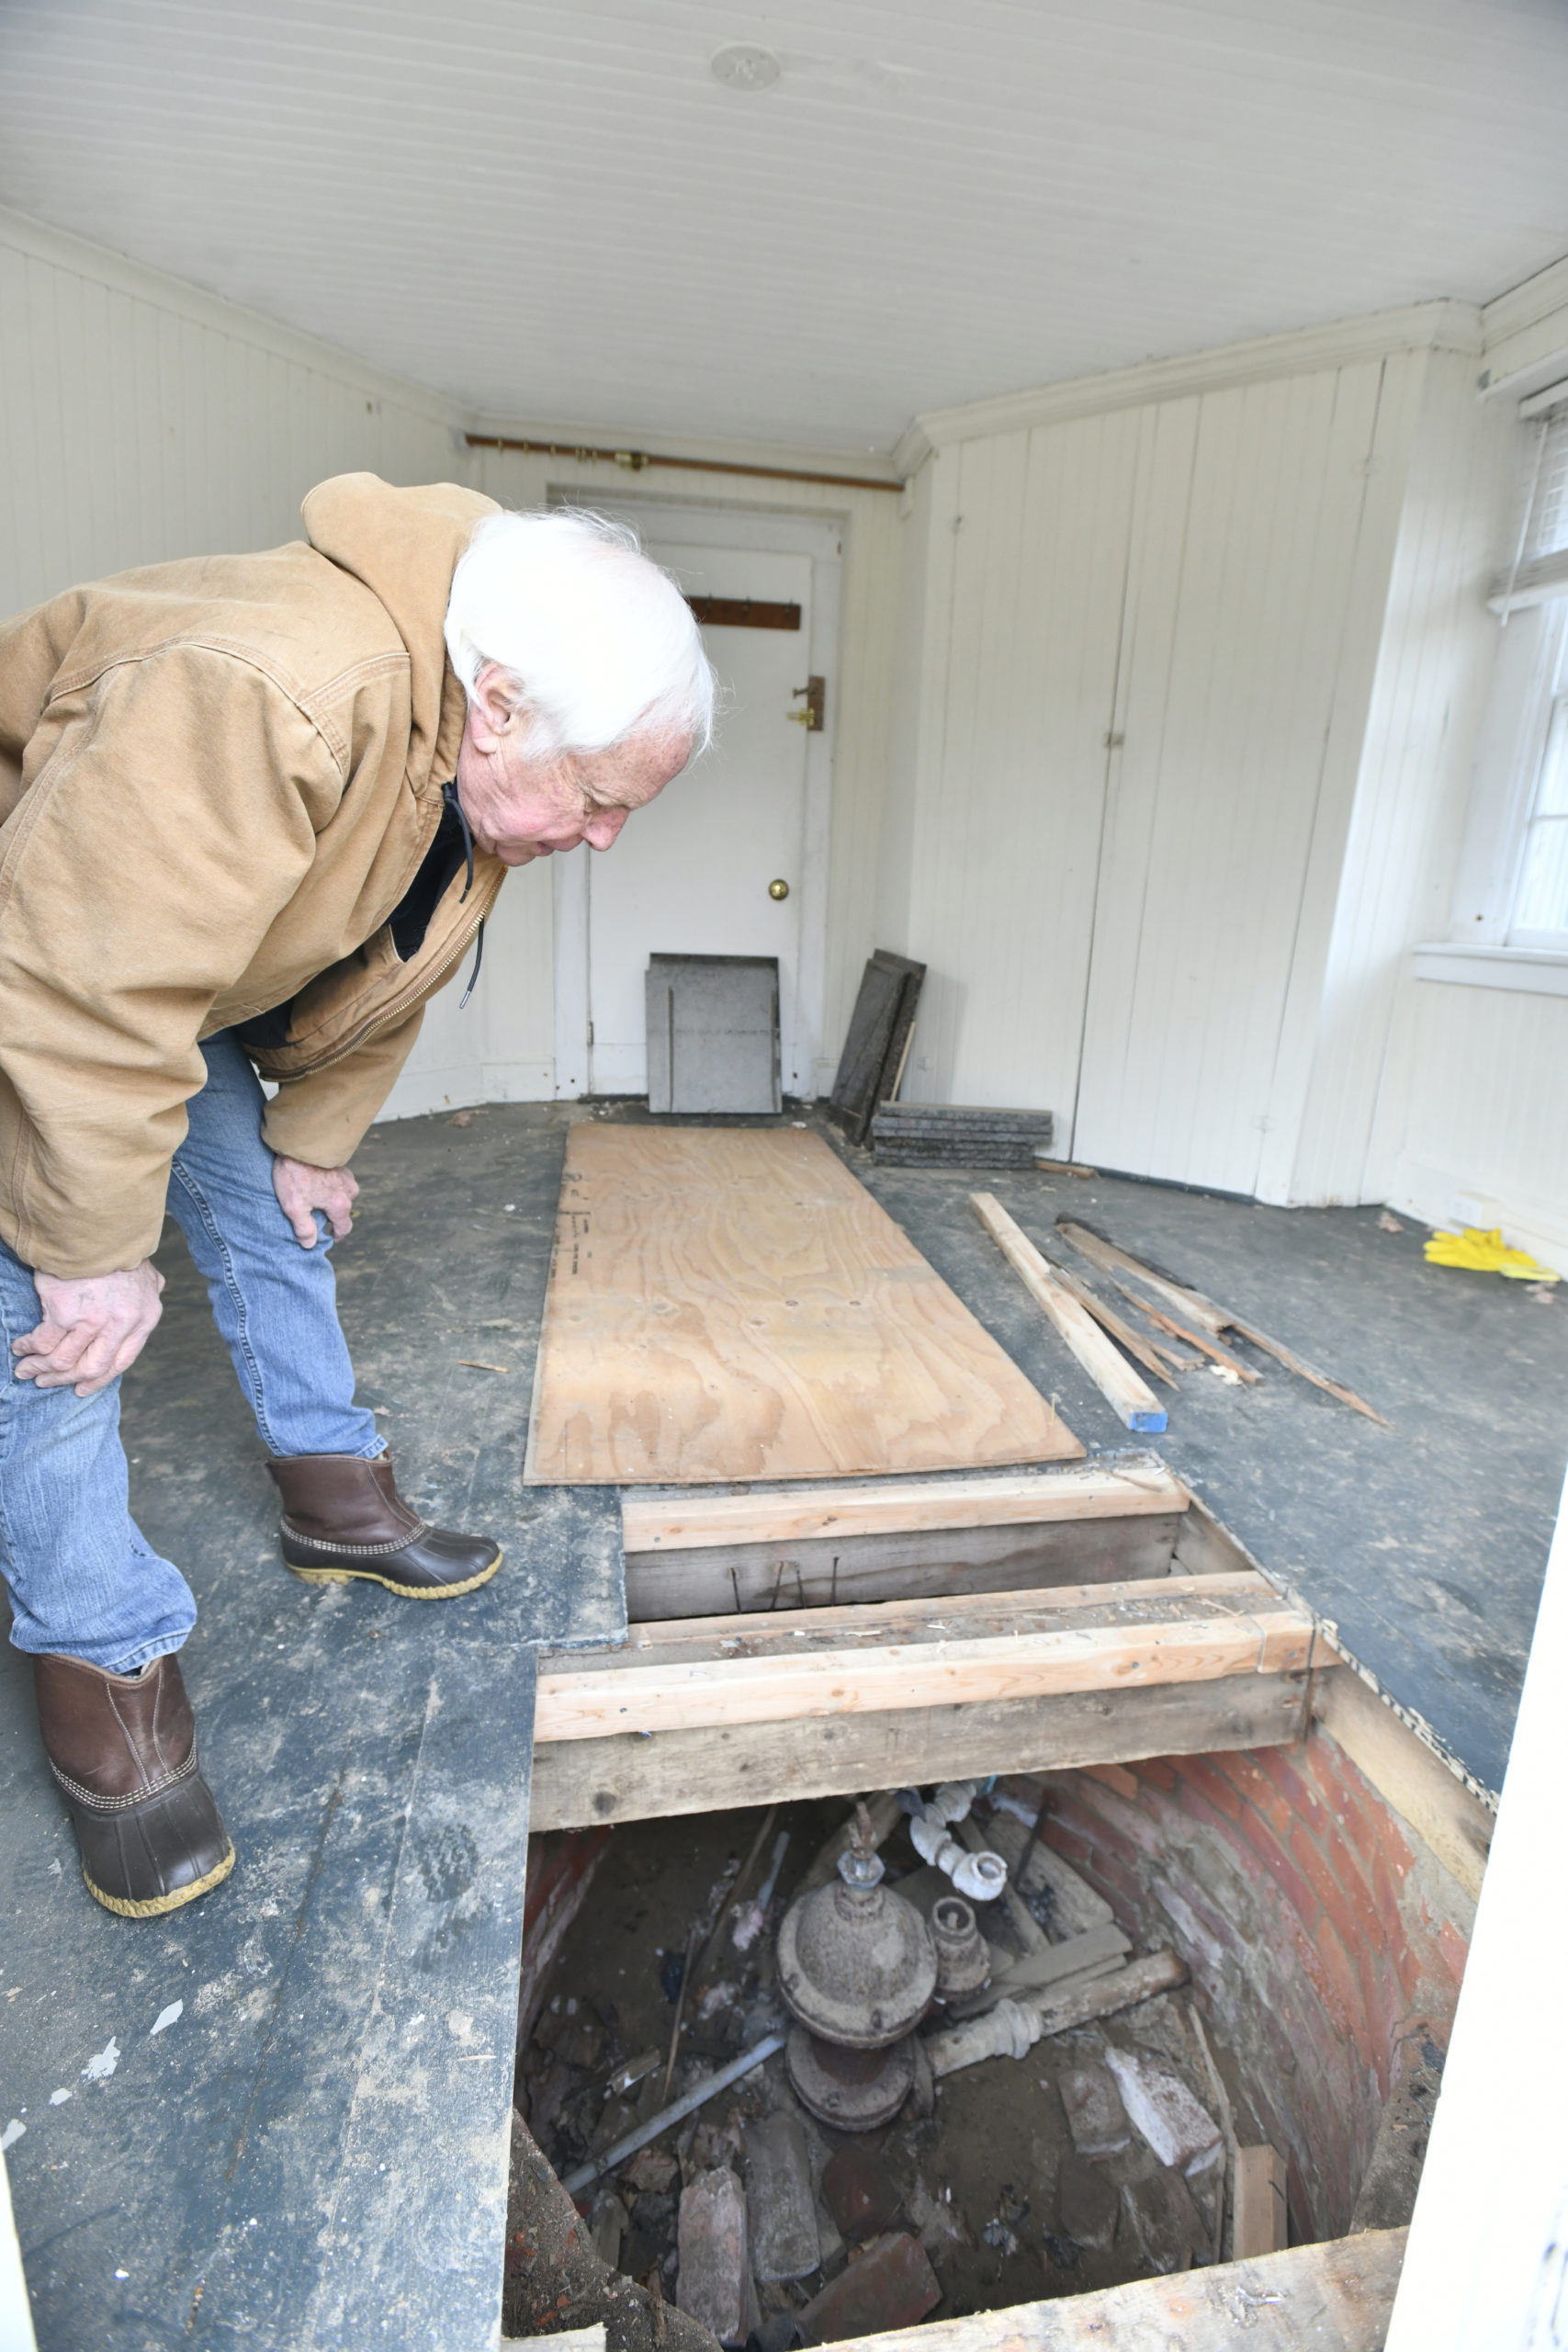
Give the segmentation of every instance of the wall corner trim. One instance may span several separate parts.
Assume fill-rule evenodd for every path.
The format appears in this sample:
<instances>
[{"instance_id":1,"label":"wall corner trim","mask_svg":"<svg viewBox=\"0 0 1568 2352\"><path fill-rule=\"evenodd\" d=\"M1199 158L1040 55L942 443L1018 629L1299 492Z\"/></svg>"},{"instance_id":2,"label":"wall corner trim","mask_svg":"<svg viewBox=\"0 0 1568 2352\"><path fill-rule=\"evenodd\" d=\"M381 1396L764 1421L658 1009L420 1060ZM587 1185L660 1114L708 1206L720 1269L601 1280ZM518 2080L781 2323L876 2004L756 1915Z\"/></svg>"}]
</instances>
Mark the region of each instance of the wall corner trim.
<instances>
[{"instance_id":1,"label":"wall corner trim","mask_svg":"<svg viewBox=\"0 0 1568 2352\"><path fill-rule=\"evenodd\" d=\"M929 435L922 419L918 416L911 421L896 445L892 459L894 469L908 481L936 452L937 446Z\"/></svg>"},{"instance_id":2,"label":"wall corner trim","mask_svg":"<svg viewBox=\"0 0 1568 2352\"><path fill-rule=\"evenodd\" d=\"M1078 416L1192 396L1271 378L1314 372L1407 350L1446 349L1479 357L1482 350L1482 313L1475 306L1445 299L1147 363L921 414L908 429L896 452L896 463L908 470L919 454L969 439L1025 430Z\"/></svg>"}]
</instances>

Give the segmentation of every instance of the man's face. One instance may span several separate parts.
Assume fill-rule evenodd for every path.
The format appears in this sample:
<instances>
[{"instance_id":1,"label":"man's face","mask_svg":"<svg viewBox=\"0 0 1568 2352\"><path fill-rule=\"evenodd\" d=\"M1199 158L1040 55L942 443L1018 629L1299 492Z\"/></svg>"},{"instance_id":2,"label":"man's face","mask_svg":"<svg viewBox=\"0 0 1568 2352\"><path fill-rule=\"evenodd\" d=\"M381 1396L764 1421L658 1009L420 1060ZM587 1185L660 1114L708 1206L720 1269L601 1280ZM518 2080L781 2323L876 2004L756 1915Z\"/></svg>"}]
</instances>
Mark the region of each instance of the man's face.
<instances>
[{"instance_id":1,"label":"man's face","mask_svg":"<svg viewBox=\"0 0 1568 2352\"><path fill-rule=\"evenodd\" d=\"M480 671L468 713L457 763L458 796L477 845L513 866L586 843L596 851L610 848L632 812L650 802L686 764L692 750L690 738L680 734L643 734L604 752L530 757L521 748L527 724L508 701L499 671L488 663Z\"/></svg>"}]
</instances>

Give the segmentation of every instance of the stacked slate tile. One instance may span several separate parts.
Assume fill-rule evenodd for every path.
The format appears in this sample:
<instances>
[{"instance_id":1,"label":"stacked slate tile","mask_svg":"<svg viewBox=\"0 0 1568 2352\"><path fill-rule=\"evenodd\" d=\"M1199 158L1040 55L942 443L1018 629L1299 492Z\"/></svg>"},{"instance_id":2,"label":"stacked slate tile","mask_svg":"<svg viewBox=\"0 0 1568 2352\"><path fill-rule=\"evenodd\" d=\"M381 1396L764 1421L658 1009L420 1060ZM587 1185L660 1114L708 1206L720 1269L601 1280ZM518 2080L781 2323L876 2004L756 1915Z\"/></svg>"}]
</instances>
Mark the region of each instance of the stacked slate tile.
<instances>
[{"instance_id":1,"label":"stacked slate tile","mask_svg":"<svg viewBox=\"0 0 1568 2352\"><path fill-rule=\"evenodd\" d=\"M964 1166L999 1169L1032 1169L1037 1153L1049 1154L1054 1123L1049 1112L956 1105L885 1102L877 1109L870 1126L874 1158L887 1164L911 1166Z\"/></svg>"}]
</instances>

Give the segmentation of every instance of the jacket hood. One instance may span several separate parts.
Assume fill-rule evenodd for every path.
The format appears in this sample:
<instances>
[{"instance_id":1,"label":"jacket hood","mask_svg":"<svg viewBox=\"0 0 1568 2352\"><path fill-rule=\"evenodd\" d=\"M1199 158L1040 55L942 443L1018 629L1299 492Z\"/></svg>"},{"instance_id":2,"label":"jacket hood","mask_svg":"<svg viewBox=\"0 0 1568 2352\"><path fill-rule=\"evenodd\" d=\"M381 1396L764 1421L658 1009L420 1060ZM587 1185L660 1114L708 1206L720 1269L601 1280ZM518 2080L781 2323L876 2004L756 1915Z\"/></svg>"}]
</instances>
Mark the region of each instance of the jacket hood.
<instances>
[{"instance_id":1,"label":"jacket hood","mask_svg":"<svg viewBox=\"0 0 1568 2352\"><path fill-rule=\"evenodd\" d=\"M448 666L443 629L453 573L479 521L500 510L494 501L452 482L398 489L367 471L331 478L309 492L300 508L309 542L318 552L359 580L383 605L408 650L411 663L412 718L407 776L416 793L428 785L437 765L443 781L454 772L466 704L464 689Z\"/></svg>"}]
</instances>

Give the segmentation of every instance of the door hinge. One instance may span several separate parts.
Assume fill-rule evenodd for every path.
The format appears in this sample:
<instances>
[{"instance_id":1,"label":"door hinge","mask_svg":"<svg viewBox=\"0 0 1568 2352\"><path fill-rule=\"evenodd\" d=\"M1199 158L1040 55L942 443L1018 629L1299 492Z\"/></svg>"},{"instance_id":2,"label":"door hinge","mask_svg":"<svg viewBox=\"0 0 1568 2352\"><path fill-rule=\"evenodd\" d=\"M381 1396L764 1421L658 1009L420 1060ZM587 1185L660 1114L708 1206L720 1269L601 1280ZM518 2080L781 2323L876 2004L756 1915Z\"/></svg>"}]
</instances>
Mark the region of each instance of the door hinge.
<instances>
[{"instance_id":1,"label":"door hinge","mask_svg":"<svg viewBox=\"0 0 1568 2352\"><path fill-rule=\"evenodd\" d=\"M591 1049L594 1044L594 1024L591 1019L588 1023L587 1035L587 1044Z\"/></svg>"}]
</instances>

